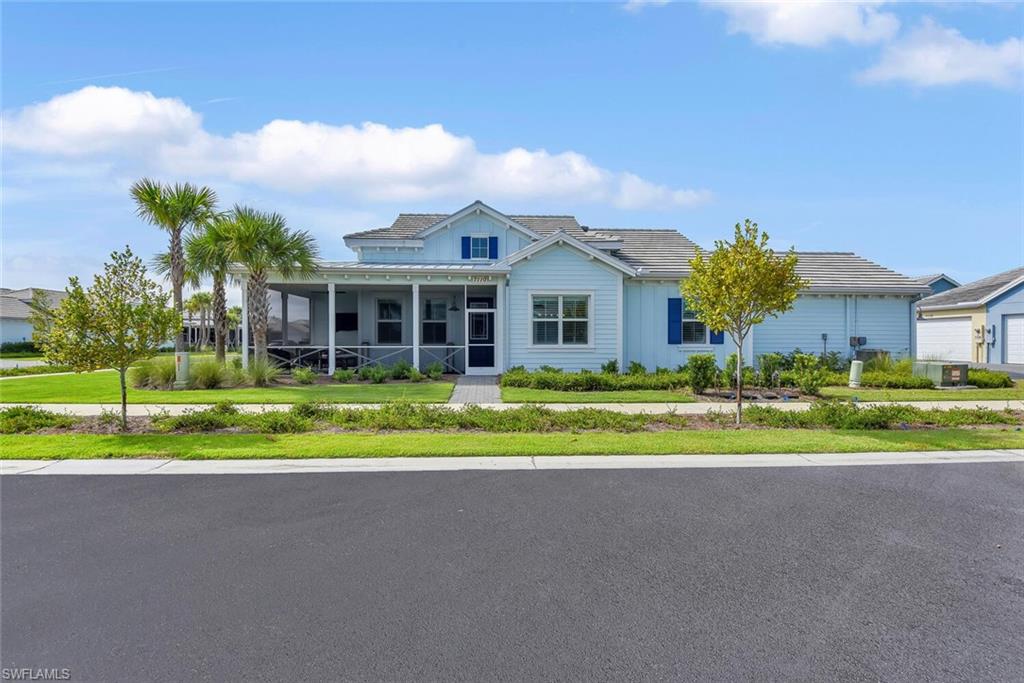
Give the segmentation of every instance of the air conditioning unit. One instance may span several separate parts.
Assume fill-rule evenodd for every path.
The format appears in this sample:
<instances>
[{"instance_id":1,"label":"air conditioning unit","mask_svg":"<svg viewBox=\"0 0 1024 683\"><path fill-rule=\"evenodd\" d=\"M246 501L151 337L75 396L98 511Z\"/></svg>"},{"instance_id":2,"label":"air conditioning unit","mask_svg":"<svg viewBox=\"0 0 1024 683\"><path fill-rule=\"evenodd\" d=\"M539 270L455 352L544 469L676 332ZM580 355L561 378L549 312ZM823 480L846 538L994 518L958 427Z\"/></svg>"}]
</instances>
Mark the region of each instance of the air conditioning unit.
<instances>
[{"instance_id":1,"label":"air conditioning unit","mask_svg":"<svg viewBox=\"0 0 1024 683\"><path fill-rule=\"evenodd\" d=\"M961 363L949 363L937 361L914 361L912 375L927 377L932 380L935 385L941 387L952 387L963 386L967 385L968 365Z\"/></svg>"}]
</instances>

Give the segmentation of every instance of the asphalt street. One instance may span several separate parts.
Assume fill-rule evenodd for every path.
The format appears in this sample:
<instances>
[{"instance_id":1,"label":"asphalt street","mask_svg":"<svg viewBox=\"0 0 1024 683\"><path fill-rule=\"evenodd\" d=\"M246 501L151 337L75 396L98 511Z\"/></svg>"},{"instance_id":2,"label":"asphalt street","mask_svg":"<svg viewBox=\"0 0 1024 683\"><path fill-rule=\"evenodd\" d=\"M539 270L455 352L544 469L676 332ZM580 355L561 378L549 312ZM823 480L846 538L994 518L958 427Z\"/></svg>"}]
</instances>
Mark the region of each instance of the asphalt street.
<instances>
[{"instance_id":1,"label":"asphalt street","mask_svg":"<svg viewBox=\"0 0 1024 683\"><path fill-rule=\"evenodd\" d=\"M619 680L623 679L1020 680L1024 674L1024 465L1017 463L737 469L436 472L336 474L115 476L5 476L0 481L0 663L4 667L69 668L75 681L284 680Z\"/></svg>"}]
</instances>

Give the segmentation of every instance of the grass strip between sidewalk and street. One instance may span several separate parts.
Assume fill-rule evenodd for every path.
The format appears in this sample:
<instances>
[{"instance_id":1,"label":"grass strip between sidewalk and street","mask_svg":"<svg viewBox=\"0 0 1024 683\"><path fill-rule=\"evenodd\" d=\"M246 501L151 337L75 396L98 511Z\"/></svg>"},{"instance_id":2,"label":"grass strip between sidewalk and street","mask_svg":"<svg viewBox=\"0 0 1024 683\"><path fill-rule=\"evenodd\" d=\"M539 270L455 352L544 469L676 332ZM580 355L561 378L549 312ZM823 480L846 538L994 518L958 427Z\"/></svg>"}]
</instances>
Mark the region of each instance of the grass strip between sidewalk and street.
<instances>
[{"instance_id":1,"label":"grass strip between sidewalk and street","mask_svg":"<svg viewBox=\"0 0 1024 683\"><path fill-rule=\"evenodd\" d=\"M414 402L445 403L450 397L454 384L446 382L432 383L328 384L277 386L262 388L251 387L204 390L176 390L170 391L128 388L128 404L207 404L227 400L239 403L291 403L314 400L341 403L374 403L399 400ZM54 377L38 376L0 382L0 403L120 403L119 376L109 371Z\"/></svg>"},{"instance_id":2,"label":"grass strip between sidewalk and street","mask_svg":"<svg viewBox=\"0 0 1024 683\"><path fill-rule=\"evenodd\" d=\"M1024 383L1018 382L1013 388L963 389L904 389L854 388L830 386L821 388L820 393L823 398L848 399L855 397L860 401L961 401L984 400L1024 400Z\"/></svg>"},{"instance_id":3,"label":"grass strip between sidewalk and street","mask_svg":"<svg viewBox=\"0 0 1024 683\"><path fill-rule=\"evenodd\" d=\"M70 434L64 435L0 435L0 459L59 459L157 457L188 459L312 458L327 457L605 455L814 453L889 452L939 450L1024 449L1024 433L1015 430L963 429L888 431L764 429L756 430L631 433L599 432L526 434L490 433L404 432L343 434L325 433L275 435L247 434L127 435Z\"/></svg>"}]
</instances>

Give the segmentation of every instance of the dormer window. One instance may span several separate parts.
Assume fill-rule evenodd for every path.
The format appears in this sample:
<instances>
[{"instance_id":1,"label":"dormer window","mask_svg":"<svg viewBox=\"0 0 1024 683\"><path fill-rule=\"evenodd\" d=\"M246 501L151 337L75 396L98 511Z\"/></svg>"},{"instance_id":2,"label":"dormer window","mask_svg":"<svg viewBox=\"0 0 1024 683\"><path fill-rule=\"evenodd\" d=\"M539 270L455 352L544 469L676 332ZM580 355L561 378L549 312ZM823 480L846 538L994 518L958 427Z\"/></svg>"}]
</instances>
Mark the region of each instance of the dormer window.
<instances>
[{"instance_id":1,"label":"dormer window","mask_svg":"<svg viewBox=\"0 0 1024 683\"><path fill-rule=\"evenodd\" d=\"M487 259L489 256L489 249L488 236L471 236L470 241L470 255L472 259Z\"/></svg>"}]
</instances>

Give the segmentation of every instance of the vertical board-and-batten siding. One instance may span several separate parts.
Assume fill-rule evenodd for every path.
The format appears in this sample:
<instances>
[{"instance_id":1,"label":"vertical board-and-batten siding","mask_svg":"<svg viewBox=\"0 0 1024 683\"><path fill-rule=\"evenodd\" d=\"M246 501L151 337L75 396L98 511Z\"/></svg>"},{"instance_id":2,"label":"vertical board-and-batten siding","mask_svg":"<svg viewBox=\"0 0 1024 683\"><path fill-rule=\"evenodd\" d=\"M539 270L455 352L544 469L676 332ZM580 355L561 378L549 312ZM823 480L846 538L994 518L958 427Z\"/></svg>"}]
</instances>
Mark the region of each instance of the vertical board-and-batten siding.
<instances>
[{"instance_id":1,"label":"vertical board-and-batten siding","mask_svg":"<svg viewBox=\"0 0 1024 683\"><path fill-rule=\"evenodd\" d=\"M486 215L467 216L452 223L451 227L439 230L426 237L422 248L402 247L363 247L361 261L371 263L453 263L462 262L462 238L466 236L485 236L498 238L498 259L503 258L523 248L532 242L530 238L518 231L498 222Z\"/></svg>"},{"instance_id":2,"label":"vertical board-and-batten siding","mask_svg":"<svg viewBox=\"0 0 1024 683\"><path fill-rule=\"evenodd\" d=\"M678 281L634 280L625 280L623 289L625 302L623 314L624 328L624 371L630 362L639 362L651 371L658 367L673 368L686 363L690 355L701 353L714 354L719 367L723 366L729 354L735 352L735 346L727 335L723 344L669 344L668 339L668 299L681 297ZM748 361L751 348L749 338L746 346Z\"/></svg>"},{"instance_id":3,"label":"vertical board-and-batten siding","mask_svg":"<svg viewBox=\"0 0 1024 683\"><path fill-rule=\"evenodd\" d=\"M554 245L514 265L509 279L506 304L508 312L508 365L535 369L542 365L551 365L570 370L588 369L598 371L602 364L618 357L619 314L620 310L619 292L622 273L567 246ZM530 299L531 292L586 292L591 294L590 321L591 338L589 348L554 347L540 346L532 347L532 313Z\"/></svg>"},{"instance_id":4,"label":"vertical board-and-batten siding","mask_svg":"<svg viewBox=\"0 0 1024 683\"><path fill-rule=\"evenodd\" d=\"M792 309L776 318L769 318L755 328L754 347L755 357L771 352L788 353L796 349L809 353L820 353L824 350L837 352L845 356L850 355L849 336L866 336L865 348L885 350L896 356L910 355L912 346L911 328L914 323L912 297L849 296L843 295L800 295ZM821 339L823 333L828 335L827 341Z\"/></svg>"}]
</instances>

